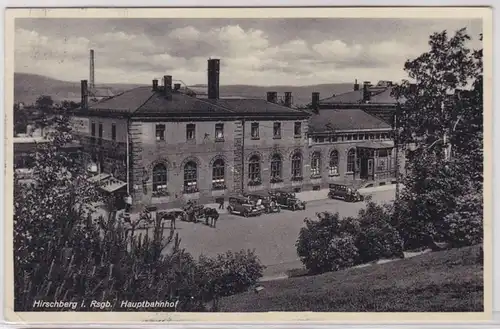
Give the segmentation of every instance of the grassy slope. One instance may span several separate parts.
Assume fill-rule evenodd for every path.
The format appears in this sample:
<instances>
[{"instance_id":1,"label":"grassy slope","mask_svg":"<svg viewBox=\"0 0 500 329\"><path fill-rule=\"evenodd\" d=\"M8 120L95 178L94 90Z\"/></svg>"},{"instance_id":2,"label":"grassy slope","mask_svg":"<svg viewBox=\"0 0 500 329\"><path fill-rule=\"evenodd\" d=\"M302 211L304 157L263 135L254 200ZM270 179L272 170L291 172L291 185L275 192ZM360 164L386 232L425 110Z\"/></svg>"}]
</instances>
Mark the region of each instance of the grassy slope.
<instances>
[{"instance_id":1,"label":"grassy slope","mask_svg":"<svg viewBox=\"0 0 500 329\"><path fill-rule=\"evenodd\" d=\"M300 311L332 312L483 312L483 266L478 261L478 246L427 254L404 260L361 268L357 268L314 276L293 278L285 280L271 281L263 283L265 289L257 293L249 292L225 298L221 302L221 311L226 312Z\"/></svg>"},{"instance_id":2,"label":"grassy slope","mask_svg":"<svg viewBox=\"0 0 500 329\"><path fill-rule=\"evenodd\" d=\"M80 82L71 82L58 80L43 76L24 73L14 73L14 94L15 102L23 102L27 104L33 104L39 95L48 95L57 101L68 100L79 101L80 97ZM311 102L311 92L320 92L321 98L325 98L330 96L334 93L338 94L352 90L352 84L345 83L339 84L324 84L312 86L272 86L268 87L262 86L236 85L221 85L220 90L221 97L228 96L240 96L254 98L266 98L266 91L277 91L281 97L286 90L292 92L295 104L306 104ZM109 87L116 93L139 86L131 84L104 84Z\"/></svg>"}]
</instances>

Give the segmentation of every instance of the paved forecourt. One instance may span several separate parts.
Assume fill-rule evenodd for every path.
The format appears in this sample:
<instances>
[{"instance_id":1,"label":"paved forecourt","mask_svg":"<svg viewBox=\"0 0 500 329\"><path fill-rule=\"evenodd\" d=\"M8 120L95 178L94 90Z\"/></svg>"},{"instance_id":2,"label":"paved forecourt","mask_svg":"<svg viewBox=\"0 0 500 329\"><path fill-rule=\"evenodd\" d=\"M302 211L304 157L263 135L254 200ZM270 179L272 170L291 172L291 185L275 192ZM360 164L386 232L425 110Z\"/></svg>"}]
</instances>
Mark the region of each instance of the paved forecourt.
<instances>
[{"instance_id":1,"label":"paved forecourt","mask_svg":"<svg viewBox=\"0 0 500 329\"><path fill-rule=\"evenodd\" d=\"M339 212L341 217L356 216L360 209L365 207L365 202L349 203L340 200L325 199L309 201L305 211L298 211L294 212L282 209L281 213L266 214L256 217L250 217L246 218L238 215L221 214L216 228L207 227L203 222L196 223L180 222L176 223L181 241L181 246L196 257L202 254L212 256L229 251L238 251L242 249L254 249L262 263L269 267L265 272L266 276L279 274L289 269L300 267L300 262L296 253L295 243L300 230L304 225L305 217L314 218L317 212ZM370 193L374 202L389 202L394 200L395 193L393 189Z\"/></svg>"}]
</instances>

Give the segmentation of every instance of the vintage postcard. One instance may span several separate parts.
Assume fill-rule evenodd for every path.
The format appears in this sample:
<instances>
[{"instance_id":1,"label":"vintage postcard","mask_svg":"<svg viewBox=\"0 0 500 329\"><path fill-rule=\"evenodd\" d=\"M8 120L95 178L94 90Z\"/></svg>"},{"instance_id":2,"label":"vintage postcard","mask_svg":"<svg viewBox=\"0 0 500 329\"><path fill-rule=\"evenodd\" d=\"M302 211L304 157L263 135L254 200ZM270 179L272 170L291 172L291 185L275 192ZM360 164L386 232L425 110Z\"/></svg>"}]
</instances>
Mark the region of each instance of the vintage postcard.
<instances>
[{"instance_id":1,"label":"vintage postcard","mask_svg":"<svg viewBox=\"0 0 500 329\"><path fill-rule=\"evenodd\" d=\"M5 313L8 321L21 323L232 322L311 322L466 321L490 319L492 306L491 175L492 129L492 13L490 8L290 8L10 9L6 10L5 101L6 116L5 245Z\"/></svg>"}]
</instances>

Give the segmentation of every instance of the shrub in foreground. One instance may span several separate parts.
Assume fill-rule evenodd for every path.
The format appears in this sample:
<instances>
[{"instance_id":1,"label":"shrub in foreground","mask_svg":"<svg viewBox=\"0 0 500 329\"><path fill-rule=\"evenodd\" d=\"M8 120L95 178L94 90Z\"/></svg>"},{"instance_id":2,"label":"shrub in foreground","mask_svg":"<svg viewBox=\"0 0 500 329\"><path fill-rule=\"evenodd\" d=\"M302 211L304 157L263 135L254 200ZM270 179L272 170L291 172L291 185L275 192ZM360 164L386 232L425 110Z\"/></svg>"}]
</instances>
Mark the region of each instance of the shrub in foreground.
<instances>
[{"instance_id":1,"label":"shrub in foreground","mask_svg":"<svg viewBox=\"0 0 500 329\"><path fill-rule=\"evenodd\" d=\"M357 263L364 263L374 261L381 259L385 259L397 257L403 258L403 242L396 228L391 225L391 211L385 207L369 201L365 209L360 210L357 220L359 223L359 232L357 236L355 242L359 255Z\"/></svg>"},{"instance_id":2,"label":"shrub in foreground","mask_svg":"<svg viewBox=\"0 0 500 329\"><path fill-rule=\"evenodd\" d=\"M305 266L311 273L316 274L331 271L335 271L353 266L358 256L358 251L355 245L355 237L348 232L354 227L348 227L339 218L339 214L325 213L318 214L318 220L304 219L306 226L300 230L299 236L296 245L298 255Z\"/></svg>"}]
</instances>

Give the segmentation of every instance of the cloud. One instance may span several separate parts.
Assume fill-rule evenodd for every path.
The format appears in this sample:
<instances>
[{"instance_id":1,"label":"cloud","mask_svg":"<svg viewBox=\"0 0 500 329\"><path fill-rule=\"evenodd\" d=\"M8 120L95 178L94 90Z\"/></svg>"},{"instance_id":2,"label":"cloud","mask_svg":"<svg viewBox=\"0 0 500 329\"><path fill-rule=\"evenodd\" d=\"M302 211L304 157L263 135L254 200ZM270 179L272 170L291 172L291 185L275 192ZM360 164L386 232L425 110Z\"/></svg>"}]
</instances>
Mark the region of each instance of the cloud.
<instances>
[{"instance_id":1,"label":"cloud","mask_svg":"<svg viewBox=\"0 0 500 329\"><path fill-rule=\"evenodd\" d=\"M55 18L52 24L46 20L38 24L34 21L20 24L16 30L15 41L15 59L16 71L41 74L63 80L78 80L88 77L89 49L95 49L96 81L103 83L122 82L147 83L166 74L190 84L206 83L206 66L208 57L221 58L221 84L257 84L262 85L307 84L349 82L355 80L400 79L406 77L402 69L406 59L416 57L427 49L428 32L420 20L411 31L411 21L399 26L405 33L395 29L387 29L387 24L364 22L364 32L359 30L359 23L347 20L330 20L298 21L242 20L208 21L198 20L170 21L140 20L107 22L103 20L95 20L95 24L83 24L79 21L61 23ZM439 22L441 28L446 23ZM457 26L456 22L449 26Z\"/></svg>"}]
</instances>

